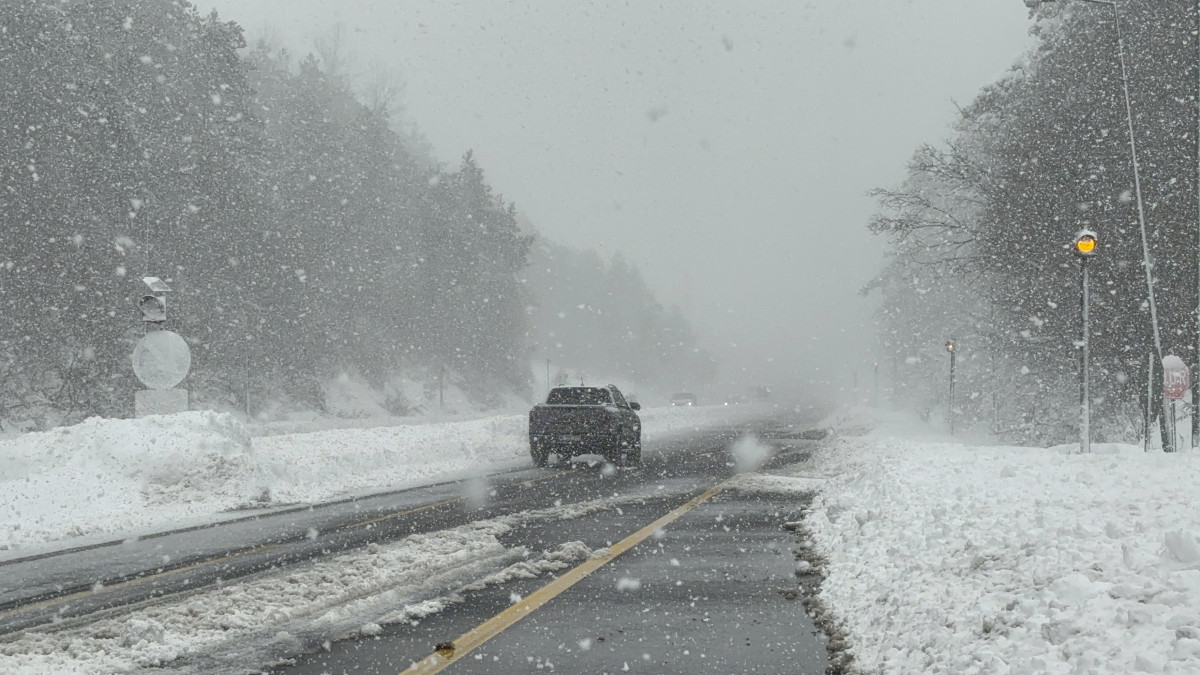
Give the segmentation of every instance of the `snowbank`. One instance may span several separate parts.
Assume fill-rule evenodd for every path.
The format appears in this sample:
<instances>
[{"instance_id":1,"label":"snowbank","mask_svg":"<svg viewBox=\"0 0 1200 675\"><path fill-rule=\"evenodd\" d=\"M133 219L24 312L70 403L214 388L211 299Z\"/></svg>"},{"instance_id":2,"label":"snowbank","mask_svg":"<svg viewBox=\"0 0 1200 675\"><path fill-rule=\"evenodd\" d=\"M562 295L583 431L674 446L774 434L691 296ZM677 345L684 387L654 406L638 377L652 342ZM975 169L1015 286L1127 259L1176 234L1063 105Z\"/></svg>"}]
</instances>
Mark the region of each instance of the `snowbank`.
<instances>
[{"instance_id":1,"label":"snowbank","mask_svg":"<svg viewBox=\"0 0 1200 675\"><path fill-rule=\"evenodd\" d=\"M1193 504L1200 485L1200 454L1147 454L1132 446L1103 446L1091 455L1071 454L1072 447L1049 449L966 445L912 440L884 423L859 438L842 438L801 469L805 476L825 479L805 523L825 566L820 601L844 629L859 672L983 672L987 673L1200 672L1200 513ZM812 480L800 480L796 489L812 490Z\"/></svg>"},{"instance_id":2,"label":"snowbank","mask_svg":"<svg viewBox=\"0 0 1200 675\"><path fill-rule=\"evenodd\" d=\"M232 416L207 412L191 412L178 415L150 417L138 420L107 420L95 418L74 426L0 439L0 549L67 537L115 531L180 520L233 508L263 497L268 481L262 464L252 450L250 438Z\"/></svg>"},{"instance_id":3,"label":"snowbank","mask_svg":"<svg viewBox=\"0 0 1200 675\"><path fill-rule=\"evenodd\" d=\"M0 558L21 555L16 551L67 540L71 545L120 536L130 536L234 516L229 511L250 505L318 502L349 495L427 484L474 474L530 465L526 415L505 415L464 421L325 431L252 438L230 413L191 412L136 420L91 419L79 425L0 439ZM719 408L644 410L644 438L650 443L728 422L735 413Z\"/></svg>"},{"instance_id":4,"label":"snowbank","mask_svg":"<svg viewBox=\"0 0 1200 675\"><path fill-rule=\"evenodd\" d=\"M270 473L273 499L284 502L318 502L343 494L427 483L438 477L471 470L499 469L529 463L526 416L509 415L462 422L337 430L254 438L255 451L262 455Z\"/></svg>"}]
</instances>

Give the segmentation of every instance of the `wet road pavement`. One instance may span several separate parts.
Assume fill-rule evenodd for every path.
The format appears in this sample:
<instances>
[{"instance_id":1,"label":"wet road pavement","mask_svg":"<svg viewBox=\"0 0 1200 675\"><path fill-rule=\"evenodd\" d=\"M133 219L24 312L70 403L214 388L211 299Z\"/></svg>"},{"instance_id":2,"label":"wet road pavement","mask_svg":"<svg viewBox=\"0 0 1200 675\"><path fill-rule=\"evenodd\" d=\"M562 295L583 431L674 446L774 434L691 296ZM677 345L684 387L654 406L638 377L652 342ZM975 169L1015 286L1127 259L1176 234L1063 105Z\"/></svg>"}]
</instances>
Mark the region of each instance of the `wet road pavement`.
<instances>
[{"instance_id":1,"label":"wet road pavement","mask_svg":"<svg viewBox=\"0 0 1200 675\"><path fill-rule=\"evenodd\" d=\"M278 675L305 675L355 673L401 673L421 662L419 672L474 673L564 672L569 673L824 673L827 663L825 640L796 597L795 560L791 552L797 538L781 526L800 517L804 497L723 489L573 584L476 647L460 638L531 600L553 579L565 580L573 570L494 586L465 594L462 602L411 624L385 626L379 635L333 643L274 672ZM552 550L566 542L581 541L594 551L616 545L733 473L728 447L733 434L694 446L674 472L659 467L624 475L621 481L639 478L648 497L576 520L534 521L500 538L508 546L525 546L534 551ZM792 441L770 464L802 462L811 445ZM569 481L576 489L586 483L605 485L606 477L594 471L577 470ZM659 487L667 496L653 495Z\"/></svg>"}]
</instances>

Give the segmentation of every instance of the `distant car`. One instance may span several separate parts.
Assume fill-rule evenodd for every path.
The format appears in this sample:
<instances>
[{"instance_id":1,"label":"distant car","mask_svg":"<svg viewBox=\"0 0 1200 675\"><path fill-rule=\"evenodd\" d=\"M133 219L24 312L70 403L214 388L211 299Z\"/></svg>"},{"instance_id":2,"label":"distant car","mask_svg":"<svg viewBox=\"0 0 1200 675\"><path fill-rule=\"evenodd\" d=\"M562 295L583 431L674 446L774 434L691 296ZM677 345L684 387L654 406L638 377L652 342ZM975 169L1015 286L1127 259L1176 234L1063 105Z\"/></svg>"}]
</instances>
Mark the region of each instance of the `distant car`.
<instances>
[{"instance_id":1,"label":"distant car","mask_svg":"<svg viewBox=\"0 0 1200 675\"><path fill-rule=\"evenodd\" d=\"M670 402L672 406L693 406L697 405L697 400L694 394L687 392L680 392L672 395Z\"/></svg>"},{"instance_id":2,"label":"distant car","mask_svg":"<svg viewBox=\"0 0 1200 675\"><path fill-rule=\"evenodd\" d=\"M558 387L551 390L545 403L537 405L529 413L529 440L532 459L536 466L546 466L550 454L554 453L561 458L587 454L599 454L615 464L626 466L638 466L641 460L641 421L636 411L641 409L640 403L627 401L616 386L605 387Z\"/></svg>"},{"instance_id":3,"label":"distant car","mask_svg":"<svg viewBox=\"0 0 1200 675\"><path fill-rule=\"evenodd\" d=\"M727 406L732 405L739 405L743 403L743 397L739 395L731 395L726 399L724 404Z\"/></svg>"}]
</instances>

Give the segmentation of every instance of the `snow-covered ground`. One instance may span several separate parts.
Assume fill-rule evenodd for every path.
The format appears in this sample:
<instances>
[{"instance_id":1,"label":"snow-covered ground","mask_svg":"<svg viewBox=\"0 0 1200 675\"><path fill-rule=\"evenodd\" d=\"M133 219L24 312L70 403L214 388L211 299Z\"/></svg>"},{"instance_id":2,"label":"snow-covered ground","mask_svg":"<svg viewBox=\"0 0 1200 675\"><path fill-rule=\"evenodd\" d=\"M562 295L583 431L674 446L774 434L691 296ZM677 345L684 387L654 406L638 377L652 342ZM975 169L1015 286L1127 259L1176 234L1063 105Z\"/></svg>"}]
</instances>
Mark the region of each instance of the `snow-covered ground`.
<instances>
[{"instance_id":1,"label":"snow-covered ground","mask_svg":"<svg viewBox=\"0 0 1200 675\"><path fill-rule=\"evenodd\" d=\"M819 492L805 521L824 578L819 601L845 633L857 671L867 673L1200 673L1200 508L1200 454L1143 453L1138 446L1095 445L1093 455L1078 455L1078 446L1051 449L958 444L900 416L880 416L858 412L832 420L842 434L790 477L764 477L763 488Z\"/></svg>"},{"instance_id":2,"label":"snow-covered ground","mask_svg":"<svg viewBox=\"0 0 1200 675\"><path fill-rule=\"evenodd\" d=\"M529 465L526 415L507 415L459 421L378 427L343 429L254 437L231 415L212 412L191 412L177 415L131 420L92 419L78 425L0 439L0 558L18 556L36 550L154 531L240 515L230 510L252 505L320 502L341 496L421 485L464 476ZM719 425L746 411L702 407L643 410L644 439L650 444L677 434Z\"/></svg>"}]
</instances>

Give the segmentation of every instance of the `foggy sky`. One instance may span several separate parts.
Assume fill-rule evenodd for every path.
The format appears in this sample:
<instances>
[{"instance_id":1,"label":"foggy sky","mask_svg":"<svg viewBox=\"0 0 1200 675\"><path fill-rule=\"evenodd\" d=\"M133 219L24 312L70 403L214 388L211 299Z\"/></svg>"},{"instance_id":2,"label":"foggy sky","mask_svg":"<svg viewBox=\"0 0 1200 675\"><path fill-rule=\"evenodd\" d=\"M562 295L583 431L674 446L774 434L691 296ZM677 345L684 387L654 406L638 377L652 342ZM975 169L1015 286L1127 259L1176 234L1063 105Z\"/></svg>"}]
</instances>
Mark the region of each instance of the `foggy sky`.
<instances>
[{"instance_id":1,"label":"foggy sky","mask_svg":"<svg viewBox=\"0 0 1200 675\"><path fill-rule=\"evenodd\" d=\"M870 320L873 304L856 293L880 265L883 244L867 235L864 225L874 208L867 189L898 184L916 144L947 137L956 102L968 103L979 88L1003 74L1028 45L1026 7L1017 0L855 0L724 2L689 0L649 2L362 0L213 0L197 3L245 26L252 40L267 31L301 55L336 23L343 24L353 58L351 69L364 75L377 63L404 79L406 115L432 140L440 159L453 165L464 150L474 149L492 184L549 237L567 244L620 252L637 262L662 300L682 306L722 362L724 379L744 384L796 378L835 379L840 386L876 358Z\"/></svg>"}]
</instances>

